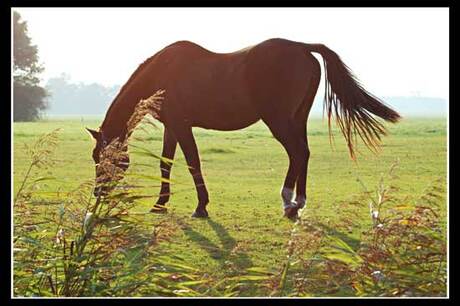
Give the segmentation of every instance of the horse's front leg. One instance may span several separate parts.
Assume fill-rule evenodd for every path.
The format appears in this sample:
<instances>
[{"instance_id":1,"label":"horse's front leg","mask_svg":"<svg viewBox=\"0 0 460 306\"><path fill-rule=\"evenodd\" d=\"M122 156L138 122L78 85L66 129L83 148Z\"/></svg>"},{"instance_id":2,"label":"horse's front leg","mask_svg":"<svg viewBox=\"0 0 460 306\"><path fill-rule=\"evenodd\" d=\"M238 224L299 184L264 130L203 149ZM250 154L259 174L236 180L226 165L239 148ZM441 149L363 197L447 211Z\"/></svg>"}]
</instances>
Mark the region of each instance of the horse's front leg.
<instances>
[{"instance_id":1,"label":"horse's front leg","mask_svg":"<svg viewBox=\"0 0 460 306\"><path fill-rule=\"evenodd\" d=\"M174 134L183 152L188 165L189 169L194 181L197 193L198 199L198 204L196 209L192 216L193 217L208 217L208 213L205 206L209 203L209 198L207 189L205 185L201 170L201 167L199 155L197 147L192 131L191 127L179 124L176 124L173 128Z\"/></svg>"},{"instance_id":2,"label":"horse's front leg","mask_svg":"<svg viewBox=\"0 0 460 306\"><path fill-rule=\"evenodd\" d=\"M167 159L160 160L160 164L161 176L163 180L161 186L159 197L151 212L161 213L166 211L165 204L169 201L170 195L170 184L169 182L172 164L169 160L173 161L177 145L177 139L169 129L165 127L164 131L163 142L163 146L162 157Z\"/></svg>"}]
</instances>

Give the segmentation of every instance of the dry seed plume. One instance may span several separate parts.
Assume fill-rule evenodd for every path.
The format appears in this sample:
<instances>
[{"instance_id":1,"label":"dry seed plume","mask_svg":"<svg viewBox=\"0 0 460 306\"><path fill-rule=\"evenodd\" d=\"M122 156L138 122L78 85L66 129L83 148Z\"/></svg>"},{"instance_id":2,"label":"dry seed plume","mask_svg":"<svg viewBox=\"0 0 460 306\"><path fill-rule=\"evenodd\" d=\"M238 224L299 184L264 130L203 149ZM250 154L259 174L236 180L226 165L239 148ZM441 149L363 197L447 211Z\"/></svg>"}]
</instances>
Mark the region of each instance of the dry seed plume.
<instances>
[{"instance_id":1,"label":"dry seed plume","mask_svg":"<svg viewBox=\"0 0 460 306\"><path fill-rule=\"evenodd\" d=\"M159 90L151 96L146 99L141 99L139 103L137 104L133 113L127 123L128 135L133 131L146 115L150 114L154 119L159 119L160 115L159 114L162 102L164 98L162 95L164 94L165 90Z\"/></svg>"},{"instance_id":2,"label":"dry seed plume","mask_svg":"<svg viewBox=\"0 0 460 306\"><path fill-rule=\"evenodd\" d=\"M164 94L165 90L158 90L151 96L146 99L141 99L140 101L136 106L133 113L127 123L128 137L125 137L123 141L120 141L118 137L113 139L108 145L101 150L100 155L100 160L96 170L97 184L104 184L113 183L119 181L123 178L123 163L129 160L127 151L129 135L131 135L134 130L146 115L150 114L154 119L159 119L159 116L161 104L164 98L162 95Z\"/></svg>"},{"instance_id":3,"label":"dry seed plume","mask_svg":"<svg viewBox=\"0 0 460 306\"><path fill-rule=\"evenodd\" d=\"M121 180L123 177L123 171L121 167L120 168L122 162L128 158L127 149L127 140L121 142L118 137L109 143L106 147L101 150L100 157L100 161L96 169L97 183L101 183L114 182Z\"/></svg>"}]
</instances>

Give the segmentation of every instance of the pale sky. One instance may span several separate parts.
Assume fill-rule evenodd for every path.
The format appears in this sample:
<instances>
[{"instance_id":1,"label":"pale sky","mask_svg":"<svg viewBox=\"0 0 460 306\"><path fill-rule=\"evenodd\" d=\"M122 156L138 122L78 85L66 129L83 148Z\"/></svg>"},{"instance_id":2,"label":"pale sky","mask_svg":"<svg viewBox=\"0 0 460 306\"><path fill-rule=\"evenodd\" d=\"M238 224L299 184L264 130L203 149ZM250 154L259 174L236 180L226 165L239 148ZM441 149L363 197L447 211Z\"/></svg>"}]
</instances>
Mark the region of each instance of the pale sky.
<instances>
[{"instance_id":1,"label":"pale sky","mask_svg":"<svg viewBox=\"0 0 460 306\"><path fill-rule=\"evenodd\" d=\"M23 18L28 22L30 36L39 49L40 60L44 65L43 82L64 72L70 75L73 82L96 82L106 85L123 85L139 64L165 46L179 40L190 40L212 51L221 52L232 52L270 38L279 37L309 43L322 43L334 50L355 73L365 88L378 96L403 96L420 95L448 99L449 79L449 8L16 8Z\"/></svg>"}]
</instances>

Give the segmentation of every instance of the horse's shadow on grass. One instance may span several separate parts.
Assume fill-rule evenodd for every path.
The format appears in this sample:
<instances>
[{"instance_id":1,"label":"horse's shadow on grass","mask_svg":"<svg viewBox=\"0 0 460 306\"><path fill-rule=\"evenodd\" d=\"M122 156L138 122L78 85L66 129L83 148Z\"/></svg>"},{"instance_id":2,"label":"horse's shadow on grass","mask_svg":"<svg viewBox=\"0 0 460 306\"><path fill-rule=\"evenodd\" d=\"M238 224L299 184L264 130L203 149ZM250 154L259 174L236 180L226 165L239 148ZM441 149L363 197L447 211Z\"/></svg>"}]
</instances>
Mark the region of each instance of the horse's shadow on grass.
<instances>
[{"instance_id":1,"label":"horse's shadow on grass","mask_svg":"<svg viewBox=\"0 0 460 306\"><path fill-rule=\"evenodd\" d=\"M332 228L327 225L323 223L319 223L319 224L322 228L326 230L326 231L329 235L334 236L340 239L346 243L355 251L359 249L361 241L350 236L345 233L338 230L334 228Z\"/></svg>"},{"instance_id":2,"label":"horse's shadow on grass","mask_svg":"<svg viewBox=\"0 0 460 306\"><path fill-rule=\"evenodd\" d=\"M214 232L216 233L222 245L221 247L217 245L204 235L194 230L188 225L181 228L188 238L199 245L204 250L208 253L210 257L222 264L230 261L239 269L245 269L252 266L252 262L248 255L240 250L236 252L234 250L237 245L237 241L230 235L225 227L209 218L206 221Z\"/></svg>"}]
</instances>

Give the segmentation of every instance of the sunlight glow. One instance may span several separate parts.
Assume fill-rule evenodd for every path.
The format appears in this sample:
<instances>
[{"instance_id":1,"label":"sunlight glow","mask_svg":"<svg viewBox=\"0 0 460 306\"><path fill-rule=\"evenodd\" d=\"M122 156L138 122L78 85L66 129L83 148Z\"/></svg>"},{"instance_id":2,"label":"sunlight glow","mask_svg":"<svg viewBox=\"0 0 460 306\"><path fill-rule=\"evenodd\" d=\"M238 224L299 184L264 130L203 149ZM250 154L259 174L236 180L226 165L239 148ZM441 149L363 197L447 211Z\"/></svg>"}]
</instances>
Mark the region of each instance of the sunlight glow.
<instances>
[{"instance_id":1,"label":"sunlight glow","mask_svg":"<svg viewBox=\"0 0 460 306\"><path fill-rule=\"evenodd\" d=\"M232 52L273 37L280 37L304 42L323 43L338 53L370 91L381 96L408 96L419 95L440 97L448 100L449 28L449 12L447 8L15 8L29 24L29 33L34 44L38 45L40 58L46 69L43 75L43 82L64 72L70 74L72 81L88 83L97 82L106 85L123 84L140 63L164 47L178 40L191 40L215 52Z\"/></svg>"}]
</instances>

